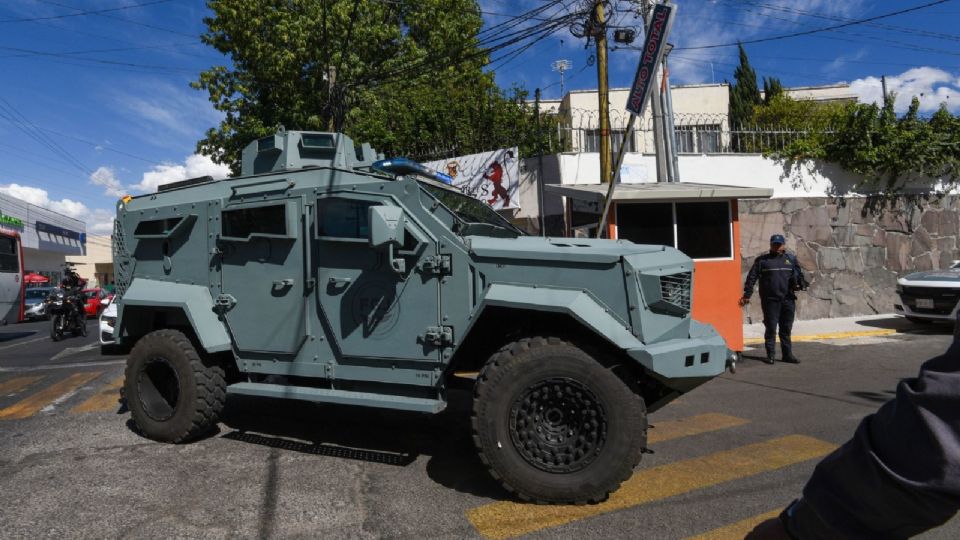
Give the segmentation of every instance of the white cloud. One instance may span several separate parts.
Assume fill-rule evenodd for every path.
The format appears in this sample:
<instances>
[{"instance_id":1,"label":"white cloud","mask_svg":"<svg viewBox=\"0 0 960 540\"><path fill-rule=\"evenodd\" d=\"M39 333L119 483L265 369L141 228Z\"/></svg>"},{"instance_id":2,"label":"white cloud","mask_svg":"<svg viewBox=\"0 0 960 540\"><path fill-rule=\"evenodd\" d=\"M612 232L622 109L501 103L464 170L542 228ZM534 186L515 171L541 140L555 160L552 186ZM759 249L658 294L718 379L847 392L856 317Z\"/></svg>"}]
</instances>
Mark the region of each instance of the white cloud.
<instances>
[{"instance_id":1,"label":"white cloud","mask_svg":"<svg viewBox=\"0 0 960 540\"><path fill-rule=\"evenodd\" d=\"M213 162L209 156L197 154L186 157L184 164L165 164L156 166L151 170L143 174L142 181L135 185L131 186L132 189L144 192L155 192L158 186L172 182L209 175L215 178L223 178L228 176L230 172L229 167Z\"/></svg>"},{"instance_id":2,"label":"white cloud","mask_svg":"<svg viewBox=\"0 0 960 540\"><path fill-rule=\"evenodd\" d=\"M805 17L802 13L814 13L827 17L849 17L861 10L863 0L840 2L833 0L797 0L779 5L767 4L763 6L713 1L702 3L684 3L676 20L669 40L680 48L671 55L671 81L675 83L695 83L732 81L733 73L737 63L737 50L736 46L705 49L686 49L693 47L732 43L827 26L832 22ZM776 72L759 68L755 59L752 63L760 76L778 76ZM748 56L763 45L745 44ZM789 39L778 43L803 44L795 39ZM635 56L631 61L636 62Z\"/></svg>"},{"instance_id":3,"label":"white cloud","mask_svg":"<svg viewBox=\"0 0 960 540\"><path fill-rule=\"evenodd\" d=\"M48 191L39 188L12 183L0 187L0 192L15 198L50 210L68 217L85 221L87 225L87 232L91 234L108 234L112 231L114 214L112 210L100 209L90 210L84 203L65 198L58 200L50 199Z\"/></svg>"},{"instance_id":4,"label":"white cloud","mask_svg":"<svg viewBox=\"0 0 960 540\"><path fill-rule=\"evenodd\" d=\"M112 233L115 215L114 211L103 209L95 209L91 214L86 221L87 225L87 233L91 235L108 235Z\"/></svg>"},{"instance_id":5,"label":"white cloud","mask_svg":"<svg viewBox=\"0 0 960 540\"><path fill-rule=\"evenodd\" d=\"M128 90L121 91L117 90L112 91L118 103L136 116L141 120L145 120L155 128L160 127L166 138L179 139L188 138L195 139L208 128L219 123L224 116L214 108L205 95L192 89L175 86L168 83L156 81L142 81ZM155 144L159 142L155 129L142 129L137 132L144 138L149 139Z\"/></svg>"},{"instance_id":6,"label":"white cloud","mask_svg":"<svg viewBox=\"0 0 960 540\"><path fill-rule=\"evenodd\" d=\"M894 105L895 111L902 112L908 108L913 97L920 99L920 112L933 112L944 102L952 112L960 111L960 77L940 69L929 67L918 67L910 69L899 75L887 77L887 90L897 94ZM850 83L851 90L858 95L861 102L870 103L882 103L882 83L880 78L873 76L855 80Z\"/></svg>"},{"instance_id":7,"label":"white cloud","mask_svg":"<svg viewBox=\"0 0 960 540\"><path fill-rule=\"evenodd\" d=\"M124 195L123 186L117 177L113 168L101 166L90 175L90 183L104 187L105 195L115 197L120 197Z\"/></svg>"}]
</instances>

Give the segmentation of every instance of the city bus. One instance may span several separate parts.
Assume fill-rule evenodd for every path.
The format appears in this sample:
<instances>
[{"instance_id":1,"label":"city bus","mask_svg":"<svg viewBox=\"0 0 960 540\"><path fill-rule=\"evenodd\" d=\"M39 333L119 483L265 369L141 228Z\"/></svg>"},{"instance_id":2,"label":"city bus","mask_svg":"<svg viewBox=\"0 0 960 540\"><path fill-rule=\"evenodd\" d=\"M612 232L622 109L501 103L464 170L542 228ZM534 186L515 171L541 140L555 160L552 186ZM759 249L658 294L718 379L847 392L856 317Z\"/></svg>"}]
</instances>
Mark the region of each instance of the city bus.
<instances>
[{"instance_id":1,"label":"city bus","mask_svg":"<svg viewBox=\"0 0 960 540\"><path fill-rule=\"evenodd\" d=\"M20 235L16 233L0 231L0 324L14 323L23 320L24 283L23 278L23 255Z\"/></svg>"}]
</instances>

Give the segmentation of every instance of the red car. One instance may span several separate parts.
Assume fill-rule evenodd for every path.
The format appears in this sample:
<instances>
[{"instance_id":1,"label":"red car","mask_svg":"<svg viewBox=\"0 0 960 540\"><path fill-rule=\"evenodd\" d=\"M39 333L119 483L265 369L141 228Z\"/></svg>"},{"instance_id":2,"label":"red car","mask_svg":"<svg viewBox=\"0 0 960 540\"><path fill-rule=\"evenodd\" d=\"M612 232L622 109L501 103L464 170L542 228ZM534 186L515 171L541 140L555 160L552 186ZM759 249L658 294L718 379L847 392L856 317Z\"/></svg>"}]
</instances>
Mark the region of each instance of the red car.
<instances>
[{"instance_id":1,"label":"red car","mask_svg":"<svg viewBox=\"0 0 960 540\"><path fill-rule=\"evenodd\" d=\"M85 312L87 317L94 318L98 317L106 306L101 300L108 299L111 295L101 288L83 289L86 300L84 307Z\"/></svg>"}]
</instances>

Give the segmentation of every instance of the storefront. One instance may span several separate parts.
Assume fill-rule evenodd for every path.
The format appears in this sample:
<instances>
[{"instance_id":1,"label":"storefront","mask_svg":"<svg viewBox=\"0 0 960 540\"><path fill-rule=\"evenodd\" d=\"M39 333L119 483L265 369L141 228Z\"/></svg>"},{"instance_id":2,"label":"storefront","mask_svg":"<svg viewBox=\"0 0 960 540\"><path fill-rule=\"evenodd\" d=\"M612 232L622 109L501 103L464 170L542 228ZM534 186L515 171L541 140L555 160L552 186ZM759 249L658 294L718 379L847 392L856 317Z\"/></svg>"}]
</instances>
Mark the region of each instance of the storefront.
<instances>
[{"instance_id":1,"label":"storefront","mask_svg":"<svg viewBox=\"0 0 960 540\"><path fill-rule=\"evenodd\" d=\"M738 209L738 198L770 198L772 189L735 187L686 183L617 184L611 208L608 238L629 240L636 243L674 246L694 260L694 279L692 313L693 319L713 325L726 341L729 349L743 351L742 314L737 302L742 294ZM595 233L602 201L608 187L604 185L547 186L548 191L567 197L567 222L571 224L571 235Z\"/></svg>"},{"instance_id":2,"label":"storefront","mask_svg":"<svg viewBox=\"0 0 960 540\"><path fill-rule=\"evenodd\" d=\"M86 235L84 222L64 216L55 212L0 193L0 229L17 233L21 236L24 258L23 272L33 272L49 277L52 283L58 283L62 277L64 264L67 256L86 254Z\"/></svg>"}]
</instances>

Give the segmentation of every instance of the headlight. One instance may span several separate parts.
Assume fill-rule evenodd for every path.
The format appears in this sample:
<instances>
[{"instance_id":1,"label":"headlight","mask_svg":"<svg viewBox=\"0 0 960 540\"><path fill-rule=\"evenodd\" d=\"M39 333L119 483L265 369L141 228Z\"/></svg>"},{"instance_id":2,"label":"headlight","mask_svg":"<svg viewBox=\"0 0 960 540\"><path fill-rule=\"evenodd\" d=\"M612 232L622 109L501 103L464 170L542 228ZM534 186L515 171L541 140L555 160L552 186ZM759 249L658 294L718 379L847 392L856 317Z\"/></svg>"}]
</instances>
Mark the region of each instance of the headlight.
<instances>
[{"instance_id":1,"label":"headlight","mask_svg":"<svg viewBox=\"0 0 960 540\"><path fill-rule=\"evenodd\" d=\"M898 283L895 288L895 292L898 294L902 294L903 292L903 286Z\"/></svg>"},{"instance_id":2,"label":"headlight","mask_svg":"<svg viewBox=\"0 0 960 540\"><path fill-rule=\"evenodd\" d=\"M113 328L114 328L116 319L116 317L103 317L102 320L108 327Z\"/></svg>"}]
</instances>

